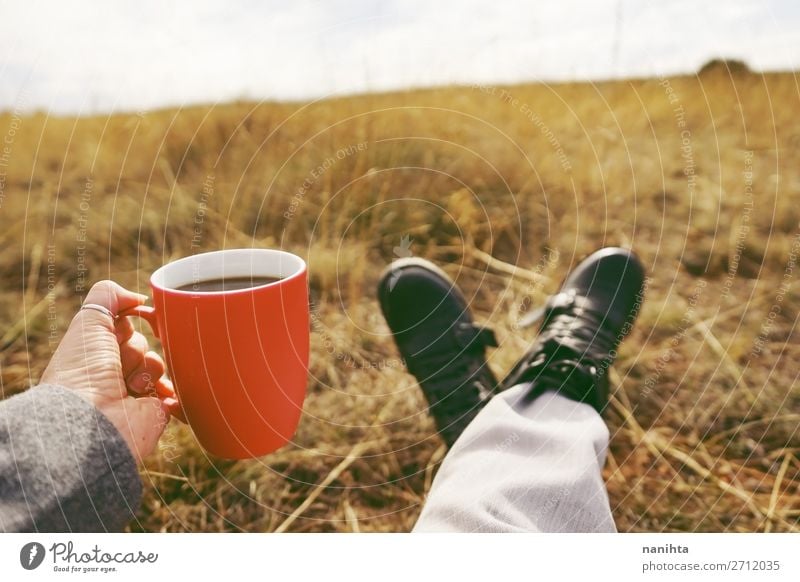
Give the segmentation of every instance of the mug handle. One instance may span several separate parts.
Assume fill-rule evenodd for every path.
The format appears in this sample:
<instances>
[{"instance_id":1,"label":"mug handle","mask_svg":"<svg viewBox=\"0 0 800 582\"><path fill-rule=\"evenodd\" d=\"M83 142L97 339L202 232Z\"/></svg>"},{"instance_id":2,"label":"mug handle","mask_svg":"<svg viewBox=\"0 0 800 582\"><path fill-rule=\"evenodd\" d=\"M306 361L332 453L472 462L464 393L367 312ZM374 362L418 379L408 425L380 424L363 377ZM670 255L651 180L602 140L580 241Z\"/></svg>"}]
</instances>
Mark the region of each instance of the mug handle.
<instances>
[{"instance_id":1,"label":"mug handle","mask_svg":"<svg viewBox=\"0 0 800 582\"><path fill-rule=\"evenodd\" d=\"M145 319L151 328L155 337L160 340L156 312L155 308L147 305L139 305L122 311L117 315L120 317L135 316ZM169 410L171 415L186 423L186 419L185 414L180 404L177 400L177 392L175 406L169 406Z\"/></svg>"},{"instance_id":2,"label":"mug handle","mask_svg":"<svg viewBox=\"0 0 800 582\"><path fill-rule=\"evenodd\" d=\"M118 314L119 317L136 316L146 320L153 332L154 336L158 339L160 339L158 331L158 326L155 308L150 306L143 305L139 305L122 311Z\"/></svg>"}]
</instances>

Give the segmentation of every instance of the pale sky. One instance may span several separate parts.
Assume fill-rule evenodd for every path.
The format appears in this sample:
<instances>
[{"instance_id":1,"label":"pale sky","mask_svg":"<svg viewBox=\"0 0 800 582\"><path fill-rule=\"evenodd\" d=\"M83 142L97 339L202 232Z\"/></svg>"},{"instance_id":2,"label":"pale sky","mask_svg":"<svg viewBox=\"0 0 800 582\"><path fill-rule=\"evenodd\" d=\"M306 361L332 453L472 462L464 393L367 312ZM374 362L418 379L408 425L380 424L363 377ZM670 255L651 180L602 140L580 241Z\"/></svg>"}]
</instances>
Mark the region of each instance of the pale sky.
<instances>
[{"instance_id":1,"label":"pale sky","mask_svg":"<svg viewBox=\"0 0 800 582\"><path fill-rule=\"evenodd\" d=\"M577 80L692 72L715 55L742 59L757 70L800 69L800 3L793 0L709 0L705 1L597 0L489 0L279 1L235 0L0 0L0 110L14 109L72 113L125 111L237 99L305 99L347 93L458 83Z\"/></svg>"}]
</instances>

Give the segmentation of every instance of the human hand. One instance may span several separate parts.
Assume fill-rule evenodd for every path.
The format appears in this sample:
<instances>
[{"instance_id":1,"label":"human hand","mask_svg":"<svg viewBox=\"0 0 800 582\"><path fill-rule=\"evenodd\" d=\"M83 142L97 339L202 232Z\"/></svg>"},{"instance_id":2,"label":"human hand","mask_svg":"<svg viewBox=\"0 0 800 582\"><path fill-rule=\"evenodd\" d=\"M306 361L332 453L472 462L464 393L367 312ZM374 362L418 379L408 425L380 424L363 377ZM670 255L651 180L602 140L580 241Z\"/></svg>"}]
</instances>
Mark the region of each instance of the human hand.
<instances>
[{"instance_id":1,"label":"human hand","mask_svg":"<svg viewBox=\"0 0 800 582\"><path fill-rule=\"evenodd\" d=\"M170 381L164 377L165 365L159 355L149 350L146 338L135 330L128 317L115 317L122 311L144 303L146 296L131 292L112 281L100 281L91 288L84 303L106 307L114 317L95 309L81 309L75 316L41 378L42 383L56 384L72 389L99 409L119 431L138 463L153 451L170 417L170 410L177 406L174 389Z\"/></svg>"}]
</instances>

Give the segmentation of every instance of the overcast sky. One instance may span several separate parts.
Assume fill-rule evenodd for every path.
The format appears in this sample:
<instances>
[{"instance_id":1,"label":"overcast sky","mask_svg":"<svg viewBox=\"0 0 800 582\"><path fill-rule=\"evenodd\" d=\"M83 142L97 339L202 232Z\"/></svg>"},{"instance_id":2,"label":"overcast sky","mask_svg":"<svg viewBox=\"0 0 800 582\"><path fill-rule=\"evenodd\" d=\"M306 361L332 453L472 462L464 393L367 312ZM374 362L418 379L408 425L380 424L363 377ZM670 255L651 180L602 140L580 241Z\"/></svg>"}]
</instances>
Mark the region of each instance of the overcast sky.
<instances>
[{"instance_id":1,"label":"overcast sky","mask_svg":"<svg viewBox=\"0 0 800 582\"><path fill-rule=\"evenodd\" d=\"M62 113L108 112L237 99L293 99L396 88L454 83L589 79L694 71L713 56L739 57L757 69L795 69L800 65L800 3L795 0L658 0L557 0L389 0L370 2L363 0L290 1L230 0L0 0L0 109L42 109Z\"/></svg>"}]
</instances>

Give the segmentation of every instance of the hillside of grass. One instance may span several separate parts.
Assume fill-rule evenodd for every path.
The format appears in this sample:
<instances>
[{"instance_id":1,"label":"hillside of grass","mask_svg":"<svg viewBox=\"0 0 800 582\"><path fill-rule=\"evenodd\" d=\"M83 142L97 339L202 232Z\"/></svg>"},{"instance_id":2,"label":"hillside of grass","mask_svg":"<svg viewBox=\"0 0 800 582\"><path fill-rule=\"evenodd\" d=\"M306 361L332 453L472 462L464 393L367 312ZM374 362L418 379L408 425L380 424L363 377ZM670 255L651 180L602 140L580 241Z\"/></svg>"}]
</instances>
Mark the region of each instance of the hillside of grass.
<instances>
[{"instance_id":1,"label":"hillside of grass","mask_svg":"<svg viewBox=\"0 0 800 582\"><path fill-rule=\"evenodd\" d=\"M406 373L381 317L374 291L379 272L397 256L423 256L442 266L464 290L479 321L495 327L500 343L489 363L501 377L535 338L535 329L518 329L517 320L557 289L563 276L583 257L603 245L634 247L649 271L647 294L636 329L620 349L611 377L614 394L605 416L612 432L605 476L618 529L625 531L797 531L800 527L800 387L798 380L800 289L800 134L798 82L793 74L755 74L714 68L698 76L599 83L450 88L347 97L306 103L239 103L85 118L0 113L0 387L5 398L35 383L91 282L107 278L144 293L150 273L165 262L197 252L236 247L280 247L308 260L312 303L312 355L305 415L292 445L262 459L233 462L206 456L186 427L173 421L163 438L168 447L150 457L142 471L146 492L135 531L407 531L412 527L445 451L413 378Z\"/></svg>"}]
</instances>

